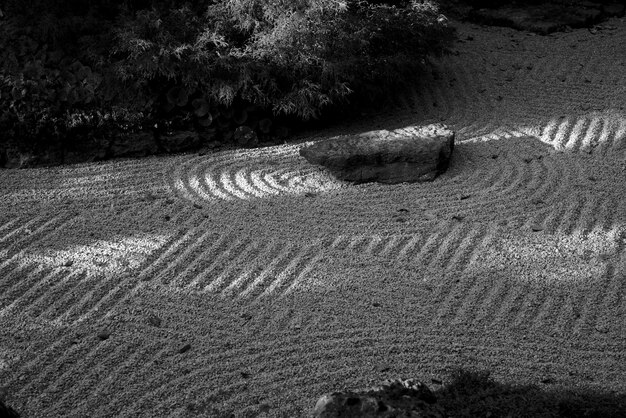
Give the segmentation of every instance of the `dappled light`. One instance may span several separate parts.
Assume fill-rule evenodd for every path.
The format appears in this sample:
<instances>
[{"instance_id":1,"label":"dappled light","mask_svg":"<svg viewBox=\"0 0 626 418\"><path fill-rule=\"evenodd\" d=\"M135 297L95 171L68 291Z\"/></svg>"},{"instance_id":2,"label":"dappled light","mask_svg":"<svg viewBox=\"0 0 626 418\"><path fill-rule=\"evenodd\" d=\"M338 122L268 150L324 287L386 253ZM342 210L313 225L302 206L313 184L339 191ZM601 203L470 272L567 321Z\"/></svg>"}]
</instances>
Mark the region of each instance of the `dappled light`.
<instances>
[{"instance_id":1,"label":"dappled light","mask_svg":"<svg viewBox=\"0 0 626 418\"><path fill-rule=\"evenodd\" d=\"M449 372L456 367L488 369L499 382L539 385L533 393L462 374L461 378L480 385L477 402L534 402L535 397L556 405L561 389L580 388L592 401L616 401L626 389L626 109L626 73L619 53L626 43L626 21L614 18L603 27L565 30L548 36L454 21L459 33L450 53L426 62L388 106L349 122L319 125L286 138L276 119L237 98L234 111L206 96L220 89L208 83L202 94L168 78L153 101L158 118L173 117L171 125L145 124L143 133L124 131L127 144L107 143L107 149L134 157L159 151L162 155L0 172L0 396L26 416L289 416L305 416L322 394L346 388L363 388L390 378L417 378L445 393ZM448 167L432 181L390 184L345 182L299 155L302 147L337 137L440 123L455 132L455 145ZM124 34L158 43L145 29L165 15L163 7L125 16ZM194 9L179 10L153 29L156 37L171 33L184 16L204 21ZM97 77L81 63L64 76L87 88ZM204 34L205 50L225 52L230 41ZM123 63L136 79L146 80L146 76L128 60ZM294 113L310 111L315 102L294 103ZM111 137L90 135L86 121L85 143ZM126 53L138 47L127 39L123 46ZM576 400L558 406L576 409ZM276 45L266 45L263 54L276 50ZM14 90L21 103L29 98ZM489 390L509 391L499 397Z\"/></svg>"}]
</instances>

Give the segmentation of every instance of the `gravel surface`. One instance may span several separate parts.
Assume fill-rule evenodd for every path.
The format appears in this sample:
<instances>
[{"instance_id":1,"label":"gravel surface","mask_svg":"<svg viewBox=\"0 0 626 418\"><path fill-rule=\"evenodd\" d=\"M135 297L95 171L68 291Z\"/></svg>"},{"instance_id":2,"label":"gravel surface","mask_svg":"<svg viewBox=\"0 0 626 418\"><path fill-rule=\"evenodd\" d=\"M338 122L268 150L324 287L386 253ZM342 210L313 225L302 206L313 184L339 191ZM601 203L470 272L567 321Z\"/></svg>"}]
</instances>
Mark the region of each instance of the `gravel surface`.
<instances>
[{"instance_id":1,"label":"gravel surface","mask_svg":"<svg viewBox=\"0 0 626 418\"><path fill-rule=\"evenodd\" d=\"M444 379L454 366L488 368L498 381L626 392L626 49L626 19L612 19L593 32L583 29L543 37L504 28L490 28L458 23L460 39L454 54L433 62L433 69L389 111L357 123L306 134L293 144L266 148L85 164L56 168L0 171L0 387L7 403L27 417L80 417L305 416L322 394L335 390L370 386L388 378ZM431 183L390 185L342 183L297 155L301 145L336 135L443 121L457 132L457 144L449 171Z\"/></svg>"}]
</instances>

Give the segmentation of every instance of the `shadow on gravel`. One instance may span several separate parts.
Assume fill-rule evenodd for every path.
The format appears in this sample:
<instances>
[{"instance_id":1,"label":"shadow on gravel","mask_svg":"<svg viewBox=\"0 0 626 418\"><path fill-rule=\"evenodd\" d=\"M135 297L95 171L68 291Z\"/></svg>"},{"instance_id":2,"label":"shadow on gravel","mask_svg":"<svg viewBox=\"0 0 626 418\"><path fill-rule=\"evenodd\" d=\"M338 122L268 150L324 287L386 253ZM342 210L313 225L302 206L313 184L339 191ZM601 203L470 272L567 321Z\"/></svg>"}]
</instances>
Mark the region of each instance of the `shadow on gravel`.
<instances>
[{"instance_id":1,"label":"shadow on gravel","mask_svg":"<svg viewBox=\"0 0 626 418\"><path fill-rule=\"evenodd\" d=\"M490 378L489 372L460 369L452 373L451 382L435 392L439 403L449 417L556 417L579 418L586 417L611 418L626 417L626 394L616 394L588 389L557 390L540 388L533 385L510 385L497 382ZM542 382L548 385L552 383L549 378Z\"/></svg>"}]
</instances>

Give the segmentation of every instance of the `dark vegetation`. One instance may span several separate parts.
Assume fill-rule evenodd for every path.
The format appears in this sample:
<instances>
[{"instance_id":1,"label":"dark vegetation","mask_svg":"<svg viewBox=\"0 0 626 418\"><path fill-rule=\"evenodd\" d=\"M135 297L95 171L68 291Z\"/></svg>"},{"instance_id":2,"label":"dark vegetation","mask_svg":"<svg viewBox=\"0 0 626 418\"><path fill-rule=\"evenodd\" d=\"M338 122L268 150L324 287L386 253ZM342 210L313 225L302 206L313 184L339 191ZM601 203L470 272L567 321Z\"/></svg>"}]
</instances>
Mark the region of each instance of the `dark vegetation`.
<instances>
[{"instance_id":1,"label":"dark vegetation","mask_svg":"<svg viewBox=\"0 0 626 418\"><path fill-rule=\"evenodd\" d=\"M209 144L255 145L259 141L283 140L290 127L328 115L385 103L402 84L410 81L429 55L444 53L455 35L431 0L413 1L245 0L0 0L0 166L23 166L108 158L114 156L149 154L155 151L180 151Z\"/></svg>"},{"instance_id":2,"label":"dark vegetation","mask_svg":"<svg viewBox=\"0 0 626 418\"><path fill-rule=\"evenodd\" d=\"M614 394L588 389L557 390L550 389L551 379L545 378L543 388L533 385L517 385L500 383L491 378L489 372L464 369L454 370L451 376L451 381L442 388L434 392L438 398L438 402L451 417L544 417L581 418L585 417L602 418L617 418L626 416L626 394Z\"/></svg>"}]
</instances>

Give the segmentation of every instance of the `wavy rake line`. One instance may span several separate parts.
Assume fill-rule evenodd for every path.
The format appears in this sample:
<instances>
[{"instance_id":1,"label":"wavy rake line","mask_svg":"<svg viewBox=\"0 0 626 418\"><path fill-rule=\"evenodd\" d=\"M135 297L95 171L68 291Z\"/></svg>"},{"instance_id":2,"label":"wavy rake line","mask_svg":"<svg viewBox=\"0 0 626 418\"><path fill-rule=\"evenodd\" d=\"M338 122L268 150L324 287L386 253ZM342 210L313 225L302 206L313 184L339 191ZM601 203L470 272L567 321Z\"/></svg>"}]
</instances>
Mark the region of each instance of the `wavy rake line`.
<instances>
[{"instance_id":1,"label":"wavy rake line","mask_svg":"<svg viewBox=\"0 0 626 418\"><path fill-rule=\"evenodd\" d=\"M420 248L422 244L427 238L426 234L413 234L409 240L398 248L397 254L395 254L395 261L405 261L409 259L414 251L414 248Z\"/></svg>"},{"instance_id":2,"label":"wavy rake line","mask_svg":"<svg viewBox=\"0 0 626 418\"><path fill-rule=\"evenodd\" d=\"M522 300L518 311L514 311L509 313L513 319L510 322L513 327L519 329L529 327L531 329L536 319L541 313L541 308L551 296L544 291L539 291L535 288L530 288L529 293L524 295L523 300Z\"/></svg>"},{"instance_id":3,"label":"wavy rake line","mask_svg":"<svg viewBox=\"0 0 626 418\"><path fill-rule=\"evenodd\" d=\"M76 271L66 275L63 268L56 268L52 269L40 268L41 275L36 273L31 275L32 279L28 279L29 285L23 288L26 290L17 297L13 296L13 301L2 310L6 312L13 311L26 312L31 316L35 318L40 316L42 312L56 302L58 302L57 298L61 297L73 287L72 282L78 277L78 282L86 275L81 271Z\"/></svg>"},{"instance_id":4,"label":"wavy rake line","mask_svg":"<svg viewBox=\"0 0 626 418\"><path fill-rule=\"evenodd\" d=\"M217 293L222 292L231 280L232 277L237 277L239 272L248 264L249 260L254 260L262 250L262 245L259 241L245 240L243 244L235 257L230 258L217 269L211 272L212 276L210 283L204 287L203 292Z\"/></svg>"},{"instance_id":5,"label":"wavy rake line","mask_svg":"<svg viewBox=\"0 0 626 418\"><path fill-rule=\"evenodd\" d=\"M572 228L572 232L579 235L583 238L587 236L594 230L600 229L606 220L608 211L615 207L614 199L606 198L601 198L599 199L588 199L582 209L578 218L574 223Z\"/></svg>"},{"instance_id":6,"label":"wavy rake line","mask_svg":"<svg viewBox=\"0 0 626 418\"><path fill-rule=\"evenodd\" d=\"M532 294L533 288L529 285L518 282L510 282L509 280L510 287L504 286L504 291L501 295L501 299L495 302L490 309L492 316L489 324L497 328L509 328L515 320L515 314L519 312L524 305L525 301L529 294Z\"/></svg>"},{"instance_id":7,"label":"wavy rake line","mask_svg":"<svg viewBox=\"0 0 626 418\"><path fill-rule=\"evenodd\" d=\"M534 216L528 218L528 220L524 223L523 228L528 231L532 230L534 228L538 227L543 229L545 233L556 234L558 227L566 215L568 208L568 202L564 202L560 203L555 203L551 208L537 212Z\"/></svg>"},{"instance_id":8,"label":"wavy rake line","mask_svg":"<svg viewBox=\"0 0 626 418\"><path fill-rule=\"evenodd\" d=\"M119 412L111 409L116 401L113 396L110 402L103 405L102 401L102 397L107 396L111 396L113 391L122 385L123 388L125 378L129 375L140 372L141 368L135 366L145 364L144 359L161 358L163 354L166 350L158 343L144 345L134 346L128 350L133 352L131 356L124 356L122 360L113 356L107 358L113 360L110 367L105 367L109 372L104 379L98 379L96 383L92 386L83 384L76 389L77 392L84 392L88 394L77 408L72 411L72 415L77 417L94 416L105 416L103 408L107 409L106 414L115 414ZM65 404L75 397L73 393L67 393L64 397L58 400L62 410L67 411L67 408L62 408Z\"/></svg>"},{"instance_id":9,"label":"wavy rake line","mask_svg":"<svg viewBox=\"0 0 626 418\"><path fill-rule=\"evenodd\" d=\"M529 163L523 162L521 157L509 158L497 158L503 162L492 168L483 179L477 179L478 184L469 184L460 183L461 189L472 196L466 201L449 202L448 210L461 209L461 214L466 210L472 210L472 213L481 215L472 215L472 219L493 220L495 211L497 219L504 219L516 217L527 214L529 210L537 210L527 205L540 197L548 198L559 190L559 180L563 181L561 163L547 155L538 159L533 157ZM449 193L444 184L440 188L441 192ZM529 165L534 168L529 171ZM518 153L522 151L514 151Z\"/></svg>"},{"instance_id":10,"label":"wavy rake line","mask_svg":"<svg viewBox=\"0 0 626 418\"><path fill-rule=\"evenodd\" d=\"M478 67L468 65L467 57L460 58L450 57L437 68L445 79L440 81L437 85L442 100L450 106L450 111L445 115L447 124L454 125L462 136L487 134L495 120L494 104L483 94L487 90L488 81L478 75L483 74Z\"/></svg>"},{"instance_id":11,"label":"wavy rake line","mask_svg":"<svg viewBox=\"0 0 626 418\"><path fill-rule=\"evenodd\" d=\"M266 265L258 265L256 269L258 273L249 275L250 284L246 288L239 291L237 296L243 298L254 297L257 301L268 296L277 294L281 297L298 290L301 286L302 282L306 280L309 274L323 257L324 249L320 241L316 241L304 247L298 247L291 243L269 246L267 255L271 257L264 257L260 258L273 260ZM231 286L241 289L243 285ZM277 250L278 254L274 255Z\"/></svg>"},{"instance_id":12,"label":"wavy rake line","mask_svg":"<svg viewBox=\"0 0 626 418\"><path fill-rule=\"evenodd\" d=\"M90 392L89 388L99 377L98 373L107 370L106 365L118 360L119 354L123 352L125 348L123 345L114 345L105 341L99 343L92 348L74 363L70 365L65 363L66 369L53 377L51 380L45 382L45 388L36 396L32 397L29 401L50 413L55 410L63 415L63 410L59 404L70 396L75 400L88 396ZM60 397L56 394L63 390L64 396ZM77 376L81 376L81 379L77 382ZM87 389L81 393L80 388ZM51 398L53 393L55 397Z\"/></svg>"},{"instance_id":13,"label":"wavy rake line","mask_svg":"<svg viewBox=\"0 0 626 418\"><path fill-rule=\"evenodd\" d=\"M173 184L171 188L184 198L196 202L215 202L233 200L249 200L285 194L299 194L308 191L323 190L341 186L317 168L302 164L295 169L286 168L295 162L301 163L297 154L298 146L287 146L285 147L272 147L263 149L221 153L210 157L196 157L179 164L169 175Z\"/></svg>"},{"instance_id":14,"label":"wavy rake line","mask_svg":"<svg viewBox=\"0 0 626 418\"><path fill-rule=\"evenodd\" d=\"M247 249L247 252L251 251L254 244L253 240L246 238L242 239L233 237L231 241L224 241L220 242L216 256L210 259L202 259L200 266L197 270L198 272L194 275L192 280L184 287L190 289L197 289L200 291L210 285L215 275L225 270L229 265L232 266L233 261L230 255L241 255L241 252ZM194 274L196 270L194 267Z\"/></svg>"},{"instance_id":15,"label":"wavy rake line","mask_svg":"<svg viewBox=\"0 0 626 418\"><path fill-rule=\"evenodd\" d=\"M604 287L605 290L602 295L600 303L596 307L598 314L594 321L596 325L608 329L608 324L621 324L621 329L616 330L623 334L625 327L623 323L623 319L626 315L626 233L623 224L616 233L618 237L617 262L607 264L606 276L608 281Z\"/></svg>"},{"instance_id":16,"label":"wavy rake line","mask_svg":"<svg viewBox=\"0 0 626 418\"><path fill-rule=\"evenodd\" d=\"M489 229L479 223L476 225L468 225L468 229L459 243L449 261L449 271L458 271L460 275L472 266L472 262L475 262L474 258L477 254L478 248L484 246L485 237L488 233Z\"/></svg>"},{"instance_id":17,"label":"wavy rake line","mask_svg":"<svg viewBox=\"0 0 626 418\"><path fill-rule=\"evenodd\" d=\"M265 282L278 275L286 263L294 257L297 250L293 244L289 243L283 244L276 242L270 242L266 247L261 257L258 258L261 260L272 260L264 266L258 265L248 268L246 272L235 280L227 287L227 291L239 290L239 296L243 298L251 296L256 290L261 288Z\"/></svg>"},{"instance_id":18,"label":"wavy rake line","mask_svg":"<svg viewBox=\"0 0 626 418\"><path fill-rule=\"evenodd\" d=\"M20 218L16 217L13 217L13 218L6 221L1 225L0 226L0 243L4 242L8 239L7 235L11 236L12 235L16 233L16 230L12 228L17 223L19 222ZM7 234L3 231L8 230Z\"/></svg>"},{"instance_id":19,"label":"wavy rake line","mask_svg":"<svg viewBox=\"0 0 626 418\"><path fill-rule=\"evenodd\" d=\"M41 216L32 219L23 226L14 230L26 232L27 236L17 240L12 244L7 247L7 255L13 254L0 264L0 274L9 279L15 276L11 271L13 269L23 270L24 262L20 262L23 252L29 248L29 243L36 239L40 240L48 237L53 234L58 235L78 217L73 215L67 216L60 215L45 222L45 217ZM36 280L46 280L49 276L44 276L43 278L36 274L29 274L27 279L16 280L4 290L2 299L12 301L7 309L11 309L15 304L20 305L19 298L30 289L31 290L38 288L41 284ZM26 262L35 265L36 261ZM43 267L37 269L37 272L42 271ZM46 271L50 272L51 268L46 267ZM8 279L6 283L11 283Z\"/></svg>"},{"instance_id":20,"label":"wavy rake line","mask_svg":"<svg viewBox=\"0 0 626 418\"><path fill-rule=\"evenodd\" d=\"M341 334L314 335L320 340L312 344L304 344L298 339L298 351L294 350L294 342L286 341L275 342L272 350L262 346L256 347L252 356L245 349L222 354L218 357L211 358L202 364L188 361L180 366L194 370L189 374L168 380L158 377L153 378L143 384L141 389L146 389L144 395L134 396L137 400L124 411L125 416L130 416L140 410L145 411L149 403L152 407L157 398L165 405L176 405L176 396L181 395L181 388L187 399L198 399L194 395L199 388L193 388L190 394L186 389L185 381L199 381L212 382L213 390L205 386L202 390L204 396L219 400L223 403L234 403L241 405L241 398L236 395L242 393L241 386L244 382L238 374L251 364L265 364L268 359L281 359L281 367L271 367L263 372L264 394L277 393L284 393L285 383L291 387L300 387L297 381L304 385L316 380L315 373L323 371L325 382L329 378L328 370L345 370L348 375L372 373L371 365L379 362L381 353L390 353L392 349L397 357L402 352L419 351L425 357L423 363L427 363L432 368L441 369L460 360L449 339L435 343L429 342L437 338L417 332L420 337L428 337L418 340L414 338L400 339L387 337L390 329L382 328L373 334L378 338ZM485 353L481 361L489 360L496 364L510 364L512 359L510 350L484 346L474 345L476 352ZM526 370L537 370L535 347L529 346L517 351L512 363ZM306 352L307 359L305 369L302 368L302 355ZM354 364L345 364L346 359L354 359ZM598 365L593 362L585 364L590 368ZM218 365L229 365L226 370ZM362 366L368 370L358 371ZM465 341L462 347L469 347ZM594 353L590 353L587 357L592 357ZM615 351L613 356L620 356ZM290 376L286 383L285 376Z\"/></svg>"},{"instance_id":21,"label":"wavy rake line","mask_svg":"<svg viewBox=\"0 0 626 418\"><path fill-rule=\"evenodd\" d=\"M590 289L572 289L568 294L563 296L564 303L560 303L558 309L555 313L554 319L552 323L552 329L556 329L562 333L571 333L576 326L576 324L580 315L580 310L586 299L593 296L593 291Z\"/></svg>"},{"instance_id":22,"label":"wavy rake line","mask_svg":"<svg viewBox=\"0 0 626 418\"><path fill-rule=\"evenodd\" d=\"M72 361L69 359L76 359L81 357L79 353L85 348L81 345L71 343L73 337L70 333L54 341L51 346L39 353L33 353L33 357L22 366L15 370L13 376L6 383L13 388L17 388L14 393L17 398L28 399L32 393L38 393L35 388L40 387L45 387L47 382L53 381L55 376L59 373L59 365L76 364L80 362L78 360Z\"/></svg>"},{"instance_id":23,"label":"wavy rake line","mask_svg":"<svg viewBox=\"0 0 626 418\"><path fill-rule=\"evenodd\" d=\"M280 273L276 275L275 279L271 282L259 297L266 297L274 295L284 296L297 290L300 285L306 278L309 273L321 258L321 254L317 253L317 249L315 245L309 245L298 252L294 257Z\"/></svg>"},{"instance_id":24,"label":"wavy rake line","mask_svg":"<svg viewBox=\"0 0 626 418\"><path fill-rule=\"evenodd\" d=\"M613 157L615 151L619 151L619 146L620 136L623 136L626 131L626 115L616 116L611 115L606 119L598 141L597 148L593 151L601 158L607 159Z\"/></svg>"},{"instance_id":25,"label":"wavy rake line","mask_svg":"<svg viewBox=\"0 0 626 418\"><path fill-rule=\"evenodd\" d=\"M469 274L475 267L480 254L495 241L497 233L497 227L491 226L482 228L472 234L468 234L465 240L461 241L459 248L463 248L464 258L468 259L467 264L463 270L465 274L457 275L445 275L445 281L438 284L433 300L443 301L437 304L436 310L428 315L433 318L433 324L439 324L450 321L454 323L459 321L459 318L466 318L470 313L471 308L478 305L480 298L485 295L484 282L478 279L480 273ZM446 317L451 318L446 321Z\"/></svg>"},{"instance_id":26,"label":"wavy rake line","mask_svg":"<svg viewBox=\"0 0 626 418\"><path fill-rule=\"evenodd\" d=\"M573 126L572 131L568 138L564 138L567 142L563 145L563 148L576 152L580 151L583 142L583 138L587 135L588 132L593 132L594 128L594 123L593 119L587 118L578 118L575 125Z\"/></svg>"},{"instance_id":27,"label":"wavy rake line","mask_svg":"<svg viewBox=\"0 0 626 418\"><path fill-rule=\"evenodd\" d=\"M563 203L566 207L566 209L563 213L558 222L555 233L566 235L571 235L575 230L585 206L594 203L584 194L577 193L570 196L569 201Z\"/></svg>"},{"instance_id":28,"label":"wavy rake line","mask_svg":"<svg viewBox=\"0 0 626 418\"><path fill-rule=\"evenodd\" d=\"M187 231L181 228L177 234L170 238L169 243L163 246L160 251L152 255L152 259L147 260L139 271L135 273L129 273L116 278L117 282L111 283L103 282L96 292L87 299L87 303L83 302L79 309L66 313L64 317L69 317L76 321L82 321L90 316L109 317L114 309L124 303L133 296L134 292L143 285L144 281L150 280L151 276L162 269L163 264L176 255L181 245L193 238L199 227L195 227ZM203 216L195 211L190 217L185 211L179 211L174 218L174 222L178 222L179 218L184 218L183 227L192 224Z\"/></svg>"},{"instance_id":29,"label":"wavy rake line","mask_svg":"<svg viewBox=\"0 0 626 418\"><path fill-rule=\"evenodd\" d=\"M557 160L552 164L547 164L549 176L555 180L549 183L550 187L538 189L536 193L531 196L533 200L547 203L552 200L554 204L560 202L571 194L570 186L586 181L584 175L583 166L577 156L562 154L555 157L543 157L551 160Z\"/></svg>"},{"instance_id":30,"label":"wavy rake line","mask_svg":"<svg viewBox=\"0 0 626 418\"><path fill-rule=\"evenodd\" d=\"M171 279L163 282L171 287L179 289L193 289L195 282L191 287L190 285L201 272L206 269L207 264L215 261L216 258L225 259L225 256L221 255L224 251L232 252L228 248L232 243L235 238L228 234L220 234L216 236L214 233L211 238L212 242L200 251L196 251L193 255L186 263L178 263L187 267L179 273L170 275ZM202 245L206 245L207 237L211 234L205 233L201 238L196 241L191 249L188 248L190 255L193 250Z\"/></svg>"},{"instance_id":31,"label":"wavy rake line","mask_svg":"<svg viewBox=\"0 0 626 418\"><path fill-rule=\"evenodd\" d=\"M7 283L1 294L0 299L3 303L0 312L2 314L6 314L14 303L33 286L36 286L40 280L45 280L50 271L34 263L15 261L13 264L7 263L5 269L6 273L0 269L0 277Z\"/></svg>"},{"instance_id":32,"label":"wavy rake line","mask_svg":"<svg viewBox=\"0 0 626 418\"><path fill-rule=\"evenodd\" d=\"M75 217L64 214L52 217L52 219L48 219L44 216L40 215L33 218L20 225L4 235L0 240L0 244L3 244L7 256L28 247L28 243L41 238L43 233L52 229L52 232L56 232L55 229L61 228ZM10 244L9 238L17 236Z\"/></svg>"},{"instance_id":33,"label":"wavy rake line","mask_svg":"<svg viewBox=\"0 0 626 418\"><path fill-rule=\"evenodd\" d=\"M80 399L82 404L90 398L95 398L101 401L105 398L100 392L104 382L110 382L112 378L119 378L119 369L130 361L137 360L137 350L133 350L133 354L130 359L126 359L127 348L122 345L118 345L112 349L99 351L98 348L106 345L98 345L96 349L89 353L81 363L80 370L73 370L58 378L51 386L55 387L54 392L61 391L63 395L57 399L46 409L57 416L62 416L70 411L72 416L88 416L92 414L95 406L88 412L76 406L76 400ZM83 377L77 383L75 379L79 372ZM124 357L124 361L119 360ZM106 376L103 380L102 376Z\"/></svg>"},{"instance_id":34,"label":"wavy rake line","mask_svg":"<svg viewBox=\"0 0 626 418\"><path fill-rule=\"evenodd\" d=\"M40 294L36 302L31 303L33 307L32 314L36 316L43 316L52 323L59 325L76 321L80 319L85 319L86 315L95 307L101 308L103 299L107 298L112 289L128 289L129 276L124 274L117 275L89 275L83 272L67 269L66 277L61 279L55 284ZM48 306L44 309L40 309L44 305ZM74 279L78 274L79 280Z\"/></svg>"},{"instance_id":35,"label":"wavy rake line","mask_svg":"<svg viewBox=\"0 0 626 418\"><path fill-rule=\"evenodd\" d=\"M141 362L139 368L133 368L129 375L135 379L124 383L124 379L129 377L125 375L119 375L123 378L116 385L123 385L127 390L131 391L139 385L142 390L146 390L146 383L158 376L157 378L162 378L162 373L155 373L154 366L167 361L167 357L171 356L171 348L162 348L154 354L148 357L148 361ZM100 404L99 407L90 412L95 416L108 416L112 411L116 411L116 416L122 416L124 409L128 409L128 405L121 404L128 401L128 397L121 396L104 405ZM157 348L157 343L149 346L152 352Z\"/></svg>"},{"instance_id":36,"label":"wavy rake line","mask_svg":"<svg viewBox=\"0 0 626 418\"><path fill-rule=\"evenodd\" d=\"M606 156L618 146L618 139L623 134L625 122L622 119L611 114L596 113L578 117L571 116L558 118L553 118L543 129L541 139L545 142L553 145L556 149L577 152L597 153L602 156Z\"/></svg>"},{"instance_id":37,"label":"wavy rake line","mask_svg":"<svg viewBox=\"0 0 626 418\"><path fill-rule=\"evenodd\" d=\"M449 262L456 257L458 262L461 259L457 256L460 246L471 231L472 226L465 223L457 223L450 229L446 237L442 239L436 251L433 252L433 256L428 266L439 268L446 271L451 271L453 265Z\"/></svg>"},{"instance_id":38,"label":"wavy rake line","mask_svg":"<svg viewBox=\"0 0 626 418\"><path fill-rule=\"evenodd\" d=\"M551 332L555 330L562 333L576 333L589 332L596 324L596 316L605 311L602 300L610 290L610 282L614 274L612 263L607 263L601 276L596 282L590 284L586 287L576 287L566 294L542 294L541 297L536 296L537 302L526 316L527 320L532 328L546 330ZM615 229L609 233L610 240L615 239L617 233ZM593 229L602 230L598 225ZM535 289L534 293L539 292Z\"/></svg>"},{"instance_id":39,"label":"wavy rake line","mask_svg":"<svg viewBox=\"0 0 626 418\"><path fill-rule=\"evenodd\" d=\"M181 275L180 269L185 268L184 272L189 267L194 265L198 257L204 256L204 251L199 251L201 247L207 244L209 237L213 238L217 235L210 227L207 222L202 222L200 225L187 232L190 241L181 251L174 254L170 262L156 273L150 280L162 283L166 285L170 285L179 279Z\"/></svg>"}]
</instances>

